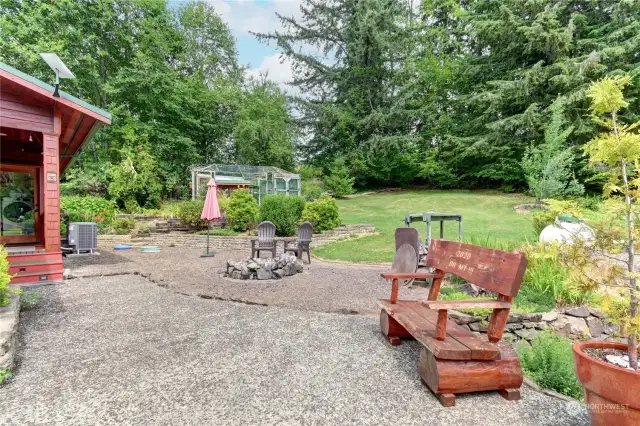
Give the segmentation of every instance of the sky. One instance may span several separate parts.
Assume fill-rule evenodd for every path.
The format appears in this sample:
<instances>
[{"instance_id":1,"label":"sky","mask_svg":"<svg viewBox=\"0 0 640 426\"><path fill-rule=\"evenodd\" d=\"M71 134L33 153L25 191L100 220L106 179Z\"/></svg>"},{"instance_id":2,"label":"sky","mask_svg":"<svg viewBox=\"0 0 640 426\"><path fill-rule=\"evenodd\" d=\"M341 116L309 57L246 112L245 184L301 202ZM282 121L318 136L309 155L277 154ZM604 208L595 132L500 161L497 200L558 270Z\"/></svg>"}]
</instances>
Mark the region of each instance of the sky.
<instances>
[{"instance_id":1,"label":"sky","mask_svg":"<svg viewBox=\"0 0 640 426\"><path fill-rule=\"evenodd\" d=\"M257 40L249 31L268 33L281 29L280 23L275 14L277 12L284 16L299 18L300 14L300 8L301 0L207 0L221 17L228 25L233 35L236 39L240 63L247 68L247 74L254 76L268 72L268 77L279 84L283 89L290 92L293 90L285 84L292 80L292 72L289 62L282 61L274 43L267 45Z\"/></svg>"}]
</instances>

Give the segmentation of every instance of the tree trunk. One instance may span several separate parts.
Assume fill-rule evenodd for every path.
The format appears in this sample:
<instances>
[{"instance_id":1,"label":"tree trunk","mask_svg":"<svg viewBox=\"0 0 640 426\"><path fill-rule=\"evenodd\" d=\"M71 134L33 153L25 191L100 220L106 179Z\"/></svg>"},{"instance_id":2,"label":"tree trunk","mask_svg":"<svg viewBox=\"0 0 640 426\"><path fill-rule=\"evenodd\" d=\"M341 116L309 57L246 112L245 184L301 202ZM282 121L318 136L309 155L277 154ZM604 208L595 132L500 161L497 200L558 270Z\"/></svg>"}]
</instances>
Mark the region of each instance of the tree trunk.
<instances>
[{"instance_id":1,"label":"tree trunk","mask_svg":"<svg viewBox=\"0 0 640 426\"><path fill-rule=\"evenodd\" d=\"M635 318L638 314L638 299L636 295L637 283L635 276L635 259L634 236L634 221L632 209L632 200L627 173L627 162L623 159L621 164L624 187L626 210L626 221L628 238L627 249L628 256L627 263L629 275L630 310L631 318ZM638 370L637 336L635 332L631 332L628 338L628 348L629 364L634 370ZM616 115L613 111L612 116L613 129L616 136L619 140L619 135L616 123Z\"/></svg>"}]
</instances>

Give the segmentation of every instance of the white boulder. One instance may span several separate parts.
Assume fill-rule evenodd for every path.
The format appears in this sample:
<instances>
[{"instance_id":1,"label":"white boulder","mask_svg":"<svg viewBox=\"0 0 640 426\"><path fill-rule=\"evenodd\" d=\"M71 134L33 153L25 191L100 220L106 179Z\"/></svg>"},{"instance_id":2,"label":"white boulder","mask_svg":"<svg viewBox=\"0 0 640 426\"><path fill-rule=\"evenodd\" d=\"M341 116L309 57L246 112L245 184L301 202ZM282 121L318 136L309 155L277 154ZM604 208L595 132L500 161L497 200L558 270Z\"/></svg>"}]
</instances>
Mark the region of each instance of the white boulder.
<instances>
[{"instance_id":1,"label":"white boulder","mask_svg":"<svg viewBox=\"0 0 640 426\"><path fill-rule=\"evenodd\" d=\"M577 238L587 242L590 242L594 240L595 236L593 229L584 223L576 223L564 222L557 219L554 223L544 228L540 234L539 239L540 243L550 243L555 242L572 244Z\"/></svg>"}]
</instances>

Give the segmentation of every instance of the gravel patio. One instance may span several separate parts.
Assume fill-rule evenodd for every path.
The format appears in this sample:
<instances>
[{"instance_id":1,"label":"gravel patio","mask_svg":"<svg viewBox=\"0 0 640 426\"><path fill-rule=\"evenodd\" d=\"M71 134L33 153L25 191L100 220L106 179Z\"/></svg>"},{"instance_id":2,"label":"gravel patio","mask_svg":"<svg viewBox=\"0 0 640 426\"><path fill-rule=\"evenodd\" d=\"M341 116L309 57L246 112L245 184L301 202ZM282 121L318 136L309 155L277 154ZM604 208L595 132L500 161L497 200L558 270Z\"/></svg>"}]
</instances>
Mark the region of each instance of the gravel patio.
<instances>
[{"instance_id":1,"label":"gravel patio","mask_svg":"<svg viewBox=\"0 0 640 426\"><path fill-rule=\"evenodd\" d=\"M40 288L44 298L38 308L22 313L17 374L0 391L3 408L0 412L0 424L13 425L38 424L203 424L335 424L534 425L587 425L586 411L523 386L523 400L508 403L495 392L459 396L457 407L443 408L419 380L416 369L419 345L412 342L395 348L389 347L380 334L375 316L314 312L312 308L325 305L311 304L307 310L275 306L254 306L184 295L134 274L72 279L63 284ZM262 300L272 300L269 292L255 295ZM315 266L324 274L330 272L330 266ZM137 263L132 260L111 266ZM360 269L356 267L354 276L360 276ZM342 286L353 285L345 279ZM375 285L369 297L378 291Z\"/></svg>"}]
</instances>

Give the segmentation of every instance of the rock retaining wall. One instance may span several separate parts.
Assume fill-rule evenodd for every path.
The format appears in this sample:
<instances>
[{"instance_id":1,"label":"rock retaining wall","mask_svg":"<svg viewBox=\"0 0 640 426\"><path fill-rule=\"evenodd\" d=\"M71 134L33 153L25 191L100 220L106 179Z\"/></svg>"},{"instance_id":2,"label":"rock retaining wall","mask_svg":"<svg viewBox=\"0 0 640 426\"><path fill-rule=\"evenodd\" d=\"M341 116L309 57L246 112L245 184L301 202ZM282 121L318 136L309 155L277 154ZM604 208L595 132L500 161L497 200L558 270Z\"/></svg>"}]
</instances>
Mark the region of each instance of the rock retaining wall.
<instances>
[{"instance_id":1,"label":"rock retaining wall","mask_svg":"<svg viewBox=\"0 0 640 426\"><path fill-rule=\"evenodd\" d=\"M9 304L7 306L0 308L0 369L12 369L14 365L14 359L16 348L16 340L20 308L20 304L19 295L11 295Z\"/></svg>"},{"instance_id":2,"label":"rock retaining wall","mask_svg":"<svg viewBox=\"0 0 640 426\"><path fill-rule=\"evenodd\" d=\"M148 236L114 235L98 235L98 246L112 246L118 244L130 244L136 246L150 245L165 246L175 246L197 248L202 248L206 247L207 239L207 235L201 235L173 232L168 234L152 234ZM345 225L330 231L324 231L318 234L314 234L311 246L313 248L335 241L348 238L362 236L374 233L374 226L367 224L355 224L353 225ZM210 247L214 249L237 250L246 250L251 247L251 241L256 236L210 236ZM283 243L278 242L278 252L283 252Z\"/></svg>"},{"instance_id":3,"label":"rock retaining wall","mask_svg":"<svg viewBox=\"0 0 640 426\"><path fill-rule=\"evenodd\" d=\"M530 341L536 337L542 330L550 328L560 335L575 340L580 339L619 340L618 328L604 321L605 315L597 310L585 307L574 307L545 313L511 313L505 328L503 339L512 341L522 339ZM482 334L487 332L489 317L472 315L453 311L449 313L449 318L473 332Z\"/></svg>"}]
</instances>

